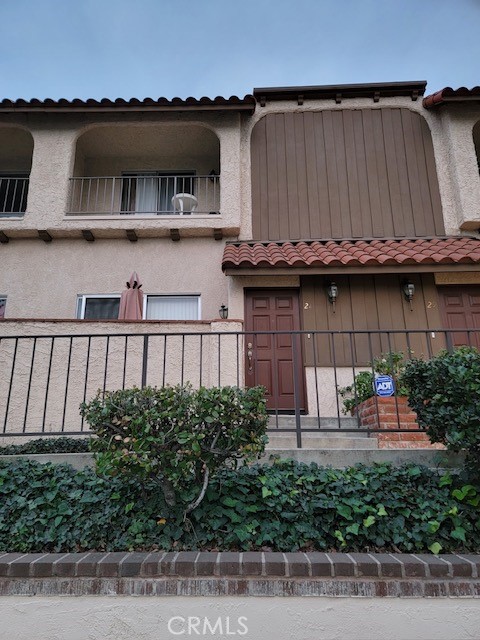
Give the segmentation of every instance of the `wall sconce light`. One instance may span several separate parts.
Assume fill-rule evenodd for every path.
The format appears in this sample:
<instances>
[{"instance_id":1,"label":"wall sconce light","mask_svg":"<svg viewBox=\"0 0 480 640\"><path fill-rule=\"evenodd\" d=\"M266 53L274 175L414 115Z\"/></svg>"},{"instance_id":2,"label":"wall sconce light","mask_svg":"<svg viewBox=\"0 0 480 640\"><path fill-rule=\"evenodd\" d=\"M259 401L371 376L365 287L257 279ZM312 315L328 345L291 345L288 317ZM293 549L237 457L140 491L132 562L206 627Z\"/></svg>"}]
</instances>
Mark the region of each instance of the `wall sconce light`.
<instances>
[{"instance_id":1,"label":"wall sconce light","mask_svg":"<svg viewBox=\"0 0 480 640\"><path fill-rule=\"evenodd\" d=\"M222 304L219 310L219 315L222 320L224 320L228 318L228 307L223 304Z\"/></svg>"},{"instance_id":2,"label":"wall sconce light","mask_svg":"<svg viewBox=\"0 0 480 640\"><path fill-rule=\"evenodd\" d=\"M410 310L413 311L412 302L415 292L415 285L409 281L405 281L402 286L403 293L405 298L409 303L410 307Z\"/></svg>"},{"instance_id":3,"label":"wall sconce light","mask_svg":"<svg viewBox=\"0 0 480 640\"><path fill-rule=\"evenodd\" d=\"M327 286L327 293L329 302L332 304L333 309L333 313L335 313L336 309L335 309L337 297L338 297L338 287L335 282L330 282Z\"/></svg>"}]
</instances>

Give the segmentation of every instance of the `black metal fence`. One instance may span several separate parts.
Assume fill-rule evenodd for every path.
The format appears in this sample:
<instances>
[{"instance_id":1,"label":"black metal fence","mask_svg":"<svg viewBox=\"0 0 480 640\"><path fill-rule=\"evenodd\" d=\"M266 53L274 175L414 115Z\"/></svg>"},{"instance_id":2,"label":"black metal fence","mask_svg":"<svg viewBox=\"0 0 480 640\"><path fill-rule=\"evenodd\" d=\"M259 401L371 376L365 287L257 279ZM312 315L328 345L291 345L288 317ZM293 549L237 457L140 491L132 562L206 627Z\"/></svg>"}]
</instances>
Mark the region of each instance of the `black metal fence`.
<instances>
[{"instance_id":1,"label":"black metal fence","mask_svg":"<svg viewBox=\"0 0 480 640\"><path fill-rule=\"evenodd\" d=\"M383 355L383 369L396 377L395 354L402 353L405 360L414 357L429 358L440 351L464 344L479 347L480 330L364 331L231 332L147 333L94 333L27 335L7 335L7 324L0 336L0 437L77 435L88 434L88 426L79 415L79 406L97 393L122 388L184 384L199 386L244 385L262 384L266 387L267 404L270 414L270 429L275 432L296 434L297 446L302 447L302 434L323 432L374 433L384 428L375 420L363 420L361 411L355 410L361 399L355 384L348 394L355 411L346 414L340 389L351 386L359 372L370 372L373 381L377 373L372 362ZM401 400L397 388L389 402L389 412L395 416L388 428L394 433L418 428L416 424L403 425L400 413ZM380 412L378 396L372 396L370 415Z\"/></svg>"},{"instance_id":2,"label":"black metal fence","mask_svg":"<svg viewBox=\"0 0 480 640\"><path fill-rule=\"evenodd\" d=\"M6 174L0 173L0 217L8 217L23 214L26 210L29 182L28 175Z\"/></svg>"}]
</instances>

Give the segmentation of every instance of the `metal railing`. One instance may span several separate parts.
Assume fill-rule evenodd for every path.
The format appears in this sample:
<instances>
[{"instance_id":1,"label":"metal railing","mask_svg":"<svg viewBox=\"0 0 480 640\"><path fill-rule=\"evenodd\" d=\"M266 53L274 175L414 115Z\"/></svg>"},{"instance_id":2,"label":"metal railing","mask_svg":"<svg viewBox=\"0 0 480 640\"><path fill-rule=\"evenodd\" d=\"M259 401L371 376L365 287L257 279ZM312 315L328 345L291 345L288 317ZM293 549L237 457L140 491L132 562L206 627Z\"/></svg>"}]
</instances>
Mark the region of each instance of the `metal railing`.
<instances>
[{"instance_id":1,"label":"metal railing","mask_svg":"<svg viewBox=\"0 0 480 640\"><path fill-rule=\"evenodd\" d=\"M29 181L29 177L17 177L0 174L0 217L6 217L14 215L23 214L26 210Z\"/></svg>"},{"instance_id":2,"label":"metal railing","mask_svg":"<svg viewBox=\"0 0 480 640\"><path fill-rule=\"evenodd\" d=\"M191 175L127 175L129 176L89 177L70 177L70 200L67 214L72 215L102 214L149 215L171 215L220 214L220 176L216 175L203 176Z\"/></svg>"},{"instance_id":3,"label":"metal railing","mask_svg":"<svg viewBox=\"0 0 480 640\"><path fill-rule=\"evenodd\" d=\"M302 436L308 433L335 432L375 434L385 430L378 417L383 411L380 398L374 395L365 412L359 405L353 415L344 415L339 388L353 384L356 375L362 371L374 372L371 361L382 354L402 351L406 359L418 356L429 358L444 348L451 349L461 344L480 345L480 330L366 331L227 332L151 333L87 333L48 335L6 335L0 324L0 436L39 436L88 434L88 427L79 414L79 405L100 392L123 388L170 385L191 383L194 387L207 386L263 384L266 388L267 406L271 414L270 429L275 432L296 434L297 446L302 447ZM403 400L396 393L388 400L389 432L421 431L415 423L403 424ZM350 396L358 402L355 388ZM279 346L282 350L281 363L278 355Z\"/></svg>"}]
</instances>

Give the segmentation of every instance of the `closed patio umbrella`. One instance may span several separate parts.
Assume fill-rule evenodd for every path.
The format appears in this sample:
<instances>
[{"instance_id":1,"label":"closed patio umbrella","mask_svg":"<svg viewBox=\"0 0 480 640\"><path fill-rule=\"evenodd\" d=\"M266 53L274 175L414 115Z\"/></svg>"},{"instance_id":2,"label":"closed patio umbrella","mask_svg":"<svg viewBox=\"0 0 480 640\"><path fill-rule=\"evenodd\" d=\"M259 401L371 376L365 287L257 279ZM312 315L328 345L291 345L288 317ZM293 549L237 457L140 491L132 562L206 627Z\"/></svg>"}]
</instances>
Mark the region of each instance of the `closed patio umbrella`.
<instances>
[{"instance_id":1,"label":"closed patio umbrella","mask_svg":"<svg viewBox=\"0 0 480 640\"><path fill-rule=\"evenodd\" d=\"M141 289L142 285L139 277L137 273L133 272L129 280L126 284L127 289L121 295L118 318L124 320L142 320L143 316L143 293Z\"/></svg>"}]
</instances>

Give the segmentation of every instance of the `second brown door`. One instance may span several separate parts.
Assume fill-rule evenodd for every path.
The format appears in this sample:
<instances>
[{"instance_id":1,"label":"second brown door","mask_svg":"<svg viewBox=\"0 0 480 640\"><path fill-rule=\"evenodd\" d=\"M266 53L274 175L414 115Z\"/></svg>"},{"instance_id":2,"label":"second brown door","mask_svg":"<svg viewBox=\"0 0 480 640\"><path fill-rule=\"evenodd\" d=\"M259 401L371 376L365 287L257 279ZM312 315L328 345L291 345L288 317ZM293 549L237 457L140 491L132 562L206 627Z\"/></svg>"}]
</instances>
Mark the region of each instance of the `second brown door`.
<instances>
[{"instance_id":1,"label":"second brown door","mask_svg":"<svg viewBox=\"0 0 480 640\"><path fill-rule=\"evenodd\" d=\"M480 348L480 285L465 286L459 285L457 286L440 287L439 291L442 311L446 328L453 330L451 334L451 344L454 346L469 345ZM469 329L473 332L458 331L460 329Z\"/></svg>"}]
</instances>

